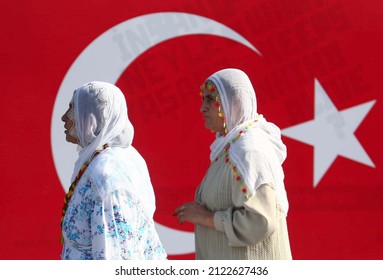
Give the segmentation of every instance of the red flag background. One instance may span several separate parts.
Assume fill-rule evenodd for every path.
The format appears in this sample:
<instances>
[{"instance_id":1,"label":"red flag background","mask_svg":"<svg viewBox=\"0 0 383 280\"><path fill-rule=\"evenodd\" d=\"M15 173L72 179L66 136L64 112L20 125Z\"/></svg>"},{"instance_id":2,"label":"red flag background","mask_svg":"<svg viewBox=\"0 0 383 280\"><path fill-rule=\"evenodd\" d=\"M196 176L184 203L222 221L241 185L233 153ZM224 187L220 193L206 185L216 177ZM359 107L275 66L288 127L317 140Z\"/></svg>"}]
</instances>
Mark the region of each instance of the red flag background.
<instances>
[{"instance_id":1,"label":"red flag background","mask_svg":"<svg viewBox=\"0 0 383 280\"><path fill-rule=\"evenodd\" d=\"M65 131L58 117L60 107L65 108L80 78L99 79L98 72L109 73L107 52L117 61L112 68L120 74L114 82L124 91L128 104L129 116L135 127L134 145L147 160L157 198L156 223L166 229L162 234L166 247L179 248L169 250L170 259L194 259L190 241L193 229L191 225L178 225L172 215L173 209L183 202L191 199L209 164L209 146L214 137L204 126L199 110L200 102L199 87L206 77L217 70L228 67L240 68L248 74L256 88L259 112L282 129L283 138L288 148L288 158L284 164L286 187L290 203L288 220L293 259L383 259L383 237L383 162L379 124L383 118L381 83L382 78L383 8L380 0L326 0L150 1L110 1L100 0L89 3L70 0L64 1L3 1L0 17L2 42L0 47L1 65L1 115L0 165L1 169L0 220L0 259L60 259L60 216L67 178L60 178L60 168L72 169L74 160L64 156L75 151L73 145L55 141L54 129ZM80 68L73 63L108 30L118 52L99 44L105 55L89 51L88 61L96 63L98 67ZM201 16L219 29L200 32L202 20ZM124 22L132 27L132 20L139 17L144 20L134 25L134 32L126 26L121 30L116 27ZM243 37L242 41L230 35L220 37L222 30L231 30ZM160 25L150 24L149 17L160 14ZM61 100L58 92L73 84ZM327 110L331 112L322 123L320 113ZM168 29L177 31L176 35L165 36ZM160 33L167 40L157 41ZM119 61L128 66L120 70ZM245 44L246 39L257 51ZM147 41L150 47L142 48ZM141 48L143 53L134 52Z\"/></svg>"}]
</instances>

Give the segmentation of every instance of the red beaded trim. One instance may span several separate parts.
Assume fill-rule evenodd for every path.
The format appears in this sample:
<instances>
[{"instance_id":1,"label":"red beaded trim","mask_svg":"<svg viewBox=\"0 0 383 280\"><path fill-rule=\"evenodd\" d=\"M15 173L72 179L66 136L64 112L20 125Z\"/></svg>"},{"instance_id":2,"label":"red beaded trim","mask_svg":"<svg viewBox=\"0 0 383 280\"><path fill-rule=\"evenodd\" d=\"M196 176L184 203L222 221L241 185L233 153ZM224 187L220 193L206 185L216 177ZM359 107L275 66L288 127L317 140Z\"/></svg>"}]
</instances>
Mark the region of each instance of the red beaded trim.
<instances>
[{"instance_id":1,"label":"red beaded trim","mask_svg":"<svg viewBox=\"0 0 383 280\"><path fill-rule=\"evenodd\" d=\"M245 126L243 130L239 131L239 132L236 137L234 137L231 141L232 144L234 144L241 136L242 135L248 131L249 129L254 127L254 124L259 120L255 119L254 121L250 122Z\"/></svg>"},{"instance_id":2,"label":"red beaded trim","mask_svg":"<svg viewBox=\"0 0 383 280\"><path fill-rule=\"evenodd\" d=\"M225 148L224 150L225 156L225 162L230 165L228 166L232 169L235 180L239 185L241 191L244 195L244 196L247 201L250 197L248 193L248 191L242 177L238 171L237 168L230 159L228 153L228 151L230 147L230 143L228 143Z\"/></svg>"},{"instance_id":3,"label":"red beaded trim","mask_svg":"<svg viewBox=\"0 0 383 280\"><path fill-rule=\"evenodd\" d=\"M249 194L245 184L242 177L238 171L236 166L233 164L229 157L228 151L230 148L231 143L228 143L223 150L223 154L225 155L225 161L233 171L233 175L235 179L238 183L242 193L244 194L246 200L250 199L250 194ZM251 128L254 127L254 123L258 121L257 120L253 120L255 121L249 123L245 126L243 130L239 131L239 132L236 137L233 138L230 142L233 144L244 134ZM218 157L213 161L217 161L219 157Z\"/></svg>"}]
</instances>

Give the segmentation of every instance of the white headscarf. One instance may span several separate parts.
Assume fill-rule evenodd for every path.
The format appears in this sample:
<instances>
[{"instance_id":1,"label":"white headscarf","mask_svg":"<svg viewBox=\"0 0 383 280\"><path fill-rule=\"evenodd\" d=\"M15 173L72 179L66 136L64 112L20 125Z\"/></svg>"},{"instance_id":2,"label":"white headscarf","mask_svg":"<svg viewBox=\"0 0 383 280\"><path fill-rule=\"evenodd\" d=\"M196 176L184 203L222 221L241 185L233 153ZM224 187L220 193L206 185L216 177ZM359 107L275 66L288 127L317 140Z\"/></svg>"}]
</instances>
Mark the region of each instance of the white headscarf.
<instances>
[{"instance_id":1,"label":"white headscarf","mask_svg":"<svg viewBox=\"0 0 383 280\"><path fill-rule=\"evenodd\" d=\"M280 129L272 123L267 122L265 118L257 113L257 105L255 92L251 82L247 75L241 70L229 68L219 71L210 76L206 81L214 84L218 92L226 121L227 129L227 135L221 135L217 132L217 137L211 146L210 160L214 160L229 142L230 144L229 157L240 173L248 191L251 195L255 195L257 188L266 183L272 185L276 192L277 201L286 215L288 211L288 202L284 184L284 174L281 166L286 157L286 146L282 143Z\"/></svg>"},{"instance_id":2,"label":"white headscarf","mask_svg":"<svg viewBox=\"0 0 383 280\"><path fill-rule=\"evenodd\" d=\"M72 176L73 181L84 163L88 161L97 150L101 150L104 144L108 144L110 148L105 151L105 156L111 156L126 173L122 177L124 181L119 185L125 191L141 201L145 207L148 215L152 217L155 210L155 200L154 193L145 161L132 145L134 133L134 128L128 118L128 112L126 102L124 95L119 88L112 84L104 82L93 81L80 86L74 93L73 100L75 125L79 142L79 157L76 162ZM106 170L105 172L113 172L115 170ZM112 186L112 188L117 188L117 186ZM97 170L97 166L93 169Z\"/></svg>"},{"instance_id":3,"label":"white headscarf","mask_svg":"<svg viewBox=\"0 0 383 280\"><path fill-rule=\"evenodd\" d=\"M72 182L83 164L88 161L94 152L101 149L104 144L109 144L110 147L121 147L125 148L131 145L134 134L134 130L132 125L128 118L127 108L125 98L120 89L114 85L106 82L93 81L83 85L76 90L73 97L75 123L77 130L77 135L81 149L79 153L79 157L75 164L72 180Z\"/></svg>"}]
</instances>

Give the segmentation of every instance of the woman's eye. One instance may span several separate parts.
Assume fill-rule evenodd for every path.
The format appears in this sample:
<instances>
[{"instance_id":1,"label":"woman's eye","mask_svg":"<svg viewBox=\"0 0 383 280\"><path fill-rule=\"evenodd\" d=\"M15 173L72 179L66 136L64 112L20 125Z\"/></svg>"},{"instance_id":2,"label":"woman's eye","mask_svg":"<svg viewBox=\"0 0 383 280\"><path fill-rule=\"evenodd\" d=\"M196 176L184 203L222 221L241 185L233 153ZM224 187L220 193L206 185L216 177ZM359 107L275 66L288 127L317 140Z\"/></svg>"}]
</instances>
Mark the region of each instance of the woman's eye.
<instances>
[{"instance_id":1,"label":"woman's eye","mask_svg":"<svg viewBox=\"0 0 383 280\"><path fill-rule=\"evenodd\" d=\"M214 99L210 96L206 96L204 99L206 102L211 103L213 100Z\"/></svg>"}]
</instances>

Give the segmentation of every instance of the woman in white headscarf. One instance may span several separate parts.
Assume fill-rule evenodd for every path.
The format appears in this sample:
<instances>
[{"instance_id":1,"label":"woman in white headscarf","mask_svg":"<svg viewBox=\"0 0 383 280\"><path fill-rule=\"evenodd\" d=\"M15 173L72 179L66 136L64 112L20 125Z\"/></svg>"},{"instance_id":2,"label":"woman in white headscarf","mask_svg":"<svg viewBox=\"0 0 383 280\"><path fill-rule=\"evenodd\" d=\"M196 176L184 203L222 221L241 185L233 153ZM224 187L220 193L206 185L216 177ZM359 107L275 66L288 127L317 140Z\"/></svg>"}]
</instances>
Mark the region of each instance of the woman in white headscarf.
<instances>
[{"instance_id":1,"label":"woman in white headscarf","mask_svg":"<svg viewBox=\"0 0 383 280\"><path fill-rule=\"evenodd\" d=\"M63 248L61 258L66 259L166 259L166 254L155 229L153 218L155 210L155 198L148 171L145 161L132 145L134 130L129 120L125 98L122 92L115 85L103 82L94 81L83 85L74 92L72 100L67 111L62 117L67 141L79 145L79 157L75 164L71 186L65 197L61 223Z\"/></svg>"},{"instance_id":2,"label":"woman in white headscarf","mask_svg":"<svg viewBox=\"0 0 383 280\"><path fill-rule=\"evenodd\" d=\"M177 208L174 213L178 218L179 223L188 222L195 224L195 247L197 259L292 259L291 255L286 218L288 210L288 202L284 184L284 175L282 164L286 157L286 148L281 139L280 129L257 113L257 103L254 89L248 77L243 71L236 69L225 69L215 73L209 77L201 87L201 94L203 101L200 111L204 116L206 128L216 132L216 139L211 146L210 165L204 178L196 192L196 200L185 204Z\"/></svg>"}]
</instances>

